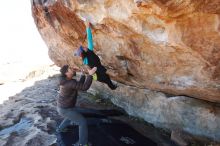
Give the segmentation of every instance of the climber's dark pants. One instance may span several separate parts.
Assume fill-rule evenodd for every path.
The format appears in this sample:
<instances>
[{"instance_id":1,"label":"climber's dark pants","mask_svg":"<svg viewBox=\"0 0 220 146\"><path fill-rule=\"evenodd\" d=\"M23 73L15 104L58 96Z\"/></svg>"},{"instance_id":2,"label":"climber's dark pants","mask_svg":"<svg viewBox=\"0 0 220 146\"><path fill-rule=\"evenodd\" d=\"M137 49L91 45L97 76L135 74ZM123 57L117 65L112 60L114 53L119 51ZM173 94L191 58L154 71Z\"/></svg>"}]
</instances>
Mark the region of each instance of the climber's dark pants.
<instances>
[{"instance_id":1,"label":"climber's dark pants","mask_svg":"<svg viewBox=\"0 0 220 146\"><path fill-rule=\"evenodd\" d=\"M97 76L97 80L99 81L107 84L109 88L111 88L113 91L116 87L117 86L113 84L108 74L105 73L107 72L97 72L99 71L96 72Z\"/></svg>"},{"instance_id":2,"label":"climber's dark pants","mask_svg":"<svg viewBox=\"0 0 220 146\"><path fill-rule=\"evenodd\" d=\"M103 66L101 65L100 61L98 61L94 62L95 59L90 59L90 61L88 65L90 68L97 67L96 76L97 74L97 80L99 81L107 84L109 88L112 88L110 89L114 90L118 87L117 86L113 84L108 74L106 73L107 69ZM90 62L94 61L93 62L93 63Z\"/></svg>"}]
</instances>

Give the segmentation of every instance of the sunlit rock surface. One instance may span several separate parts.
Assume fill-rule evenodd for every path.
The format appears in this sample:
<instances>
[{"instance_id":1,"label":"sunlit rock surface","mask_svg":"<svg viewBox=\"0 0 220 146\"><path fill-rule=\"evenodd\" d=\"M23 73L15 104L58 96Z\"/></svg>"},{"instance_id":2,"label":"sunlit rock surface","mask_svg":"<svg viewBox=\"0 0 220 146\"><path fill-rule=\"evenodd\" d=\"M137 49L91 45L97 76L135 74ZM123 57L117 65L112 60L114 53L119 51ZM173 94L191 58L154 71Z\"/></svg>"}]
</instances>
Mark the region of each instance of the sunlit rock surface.
<instances>
[{"instance_id":1,"label":"sunlit rock surface","mask_svg":"<svg viewBox=\"0 0 220 146\"><path fill-rule=\"evenodd\" d=\"M108 91L104 90L102 85L95 90L100 91L107 91L101 95L104 96L111 96L112 101L126 110L130 114L141 117L157 126L171 129L175 128L179 128L194 134L206 136L215 139L220 139L219 128L219 107L208 102L220 103L220 11L220 0L214 0L143 0L139 4L132 0L36 0L32 0L32 9L34 20L41 35L49 49L49 57L59 66L69 64L79 67L82 63L81 59L73 56L73 52L82 44L86 46L86 39L85 26L83 20L85 18L89 19L92 24L93 35L95 51L99 56L102 62L108 69L108 74L116 81L122 83L116 91ZM161 95L162 93L154 94L151 90L160 91L167 94ZM188 98L191 97L206 100L205 102L199 100Z\"/></svg>"},{"instance_id":2,"label":"sunlit rock surface","mask_svg":"<svg viewBox=\"0 0 220 146\"><path fill-rule=\"evenodd\" d=\"M32 9L34 18L37 26L43 38L48 46L51 59L58 65L62 65L67 63L80 66L81 62L79 58L73 56L73 52L81 44L86 45L86 39L85 26L81 18L87 18L93 23L93 31L95 46L95 51L100 57L104 65L108 68L108 72L114 79L127 85L131 85L140 88L147 88L177 95L185 95L220 103L220 35L219 26L220 0L211 0L205 1L199 0L170 0L166 1L162 0L144 0L138 8L136 4L133 0L95 0L91 1L87 0L48 0L44 1L38 0L32 0Z\"/></svg>"}]
</instances>

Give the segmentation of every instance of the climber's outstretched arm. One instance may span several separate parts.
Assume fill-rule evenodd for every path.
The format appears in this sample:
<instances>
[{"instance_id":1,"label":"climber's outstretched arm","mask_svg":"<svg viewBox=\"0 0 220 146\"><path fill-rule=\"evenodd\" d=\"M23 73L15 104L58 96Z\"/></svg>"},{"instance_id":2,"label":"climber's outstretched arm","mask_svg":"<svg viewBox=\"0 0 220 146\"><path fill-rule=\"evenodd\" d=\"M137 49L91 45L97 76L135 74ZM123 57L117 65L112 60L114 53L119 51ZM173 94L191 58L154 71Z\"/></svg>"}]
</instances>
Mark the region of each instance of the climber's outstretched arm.
<instances>
[{"instance_id":1,"label":"climber's outstretched arm","mask_svg":"<svg viewBox=\"0 0 220 146\"><path fill-rule=\"evenodd\" d=\"M91 30L90 23L87 19L86 21L86 28L87 36L88 48L89 50L93 51L93 39Z\"/></svg>"}]
</instances>

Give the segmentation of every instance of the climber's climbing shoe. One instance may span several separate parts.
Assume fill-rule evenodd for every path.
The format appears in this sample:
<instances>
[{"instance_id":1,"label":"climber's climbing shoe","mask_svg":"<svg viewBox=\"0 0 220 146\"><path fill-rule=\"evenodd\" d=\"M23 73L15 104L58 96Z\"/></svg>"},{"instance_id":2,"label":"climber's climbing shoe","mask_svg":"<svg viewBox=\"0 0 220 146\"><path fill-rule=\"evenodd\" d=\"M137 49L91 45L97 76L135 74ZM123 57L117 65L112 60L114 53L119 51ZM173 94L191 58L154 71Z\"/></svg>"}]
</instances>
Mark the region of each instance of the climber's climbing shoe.
<instances>
[{"instance_id":1,"label":"climber's climbing shoe","mask_svg":"<svg viewBox=\"0 0 220 146\"><path fill-rule=\"evenodd\" d=\"M65 128L63 129L57 128L56 131L58 133L71 131L67 128Z\"/></svg>"}]
</instances>

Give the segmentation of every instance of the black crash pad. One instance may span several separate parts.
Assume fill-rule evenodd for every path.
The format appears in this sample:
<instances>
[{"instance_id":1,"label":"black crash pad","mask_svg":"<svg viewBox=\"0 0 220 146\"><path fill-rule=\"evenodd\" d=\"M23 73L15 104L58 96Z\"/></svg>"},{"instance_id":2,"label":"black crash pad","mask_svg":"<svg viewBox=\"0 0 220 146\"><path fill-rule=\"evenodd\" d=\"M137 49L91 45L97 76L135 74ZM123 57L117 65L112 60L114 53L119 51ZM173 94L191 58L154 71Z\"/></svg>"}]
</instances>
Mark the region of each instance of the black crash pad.
<instances>
[{"instance_id":1,"label":"black crash pad","mask_svg":"<svg viewBox=\"0 0 220 146\"><path fill-rule=\"evenodd\" d=\"M92 146L157 146L157 144L148 138L147 138L139 133L127 124L122 122L118 120L113 119L108 116L105 116L99 112L98 111L96 115L93 111L93 113L87 113L87 115L84 111L83 115L86 117L88 125L88 134L89 142L92 143ZM57 142L58 146L71 146L78 141L78 126L69 126L67 132L62 132L56 133L57 137ZM105 115L109 115L107 111L105 111ZM115 111L114 112L110 111L108 112L110 113L114 113Z\"/></svg>"}]
</instances>

